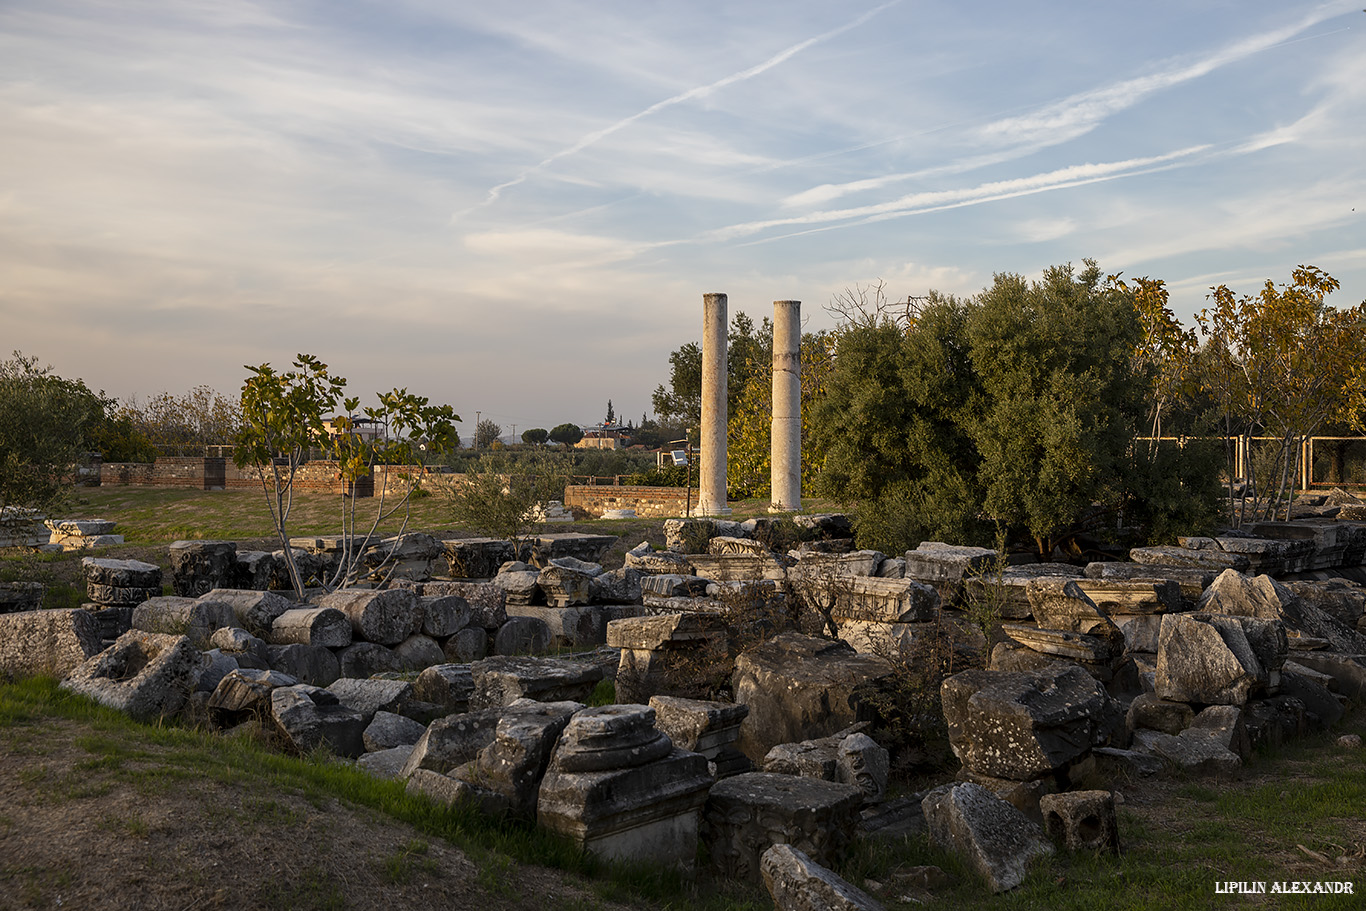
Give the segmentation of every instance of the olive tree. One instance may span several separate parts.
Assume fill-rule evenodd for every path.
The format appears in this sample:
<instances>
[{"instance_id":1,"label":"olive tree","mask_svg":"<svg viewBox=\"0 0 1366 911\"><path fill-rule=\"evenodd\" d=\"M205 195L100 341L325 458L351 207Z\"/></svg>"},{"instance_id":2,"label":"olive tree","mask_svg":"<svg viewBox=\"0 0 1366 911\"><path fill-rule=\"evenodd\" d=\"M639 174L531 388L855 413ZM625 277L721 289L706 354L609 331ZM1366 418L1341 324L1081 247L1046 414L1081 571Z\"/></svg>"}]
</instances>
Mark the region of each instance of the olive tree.
<instances>
[{"instance_id":1,"label":"olive tree","mask_svg":"<svg viewBox=\"0 0 1366 911\"><path fill-rule=\"evenodd\" d=\"M76 469L100 429L112 401L89 389L82 380L68 380L55 374L50 367L39 367L36 359L15 351L11 359L0 361L0 507L15 505L43 510L64 502L73 484Z\"/></svg>"}]
</instances>

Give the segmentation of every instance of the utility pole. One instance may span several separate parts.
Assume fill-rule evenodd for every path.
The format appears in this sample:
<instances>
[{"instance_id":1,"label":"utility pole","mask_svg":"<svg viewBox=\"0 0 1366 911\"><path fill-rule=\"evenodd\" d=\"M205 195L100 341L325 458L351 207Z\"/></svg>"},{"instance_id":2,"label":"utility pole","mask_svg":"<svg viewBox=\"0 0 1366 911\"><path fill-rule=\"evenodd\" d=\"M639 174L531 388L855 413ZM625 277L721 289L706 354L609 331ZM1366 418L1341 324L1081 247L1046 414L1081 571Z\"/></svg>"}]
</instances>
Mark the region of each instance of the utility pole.
<instances>
[{"instance_id":1,"label":"utility pole","mask_svg":"<svg viewBox=\"0 0 1366 911\"><path fill-rule=\"evenodd\" d=\"M476 425L474 437L474 449L478 451L478 436L481 411L476 411Z\"/></svg>"},{"instance_id":2,"label":"utility pole","mask_svg":"<svg viewBox=\"0 0 1366 911\"><path fill-rule=\"evenodd\" d=\"M510 444L514 444L517 442L516 429L516 423L511 425L512 430L511 431Z\"/></svg>"}]
</instances>

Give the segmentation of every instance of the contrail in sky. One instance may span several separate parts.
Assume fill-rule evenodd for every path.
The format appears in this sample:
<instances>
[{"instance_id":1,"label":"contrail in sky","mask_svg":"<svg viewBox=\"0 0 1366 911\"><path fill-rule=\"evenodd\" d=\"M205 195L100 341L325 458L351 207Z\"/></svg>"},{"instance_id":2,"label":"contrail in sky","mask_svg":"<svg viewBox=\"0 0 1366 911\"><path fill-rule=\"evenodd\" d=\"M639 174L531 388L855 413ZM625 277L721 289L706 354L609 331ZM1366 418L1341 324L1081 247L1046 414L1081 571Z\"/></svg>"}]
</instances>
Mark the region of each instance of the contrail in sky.
<instances>
[{"instance_id":1,"label":"contrail in sky","mask_svg":"<svg viewBox=\"0 0 1366 911\"><path fill-rule=\"evenodd\" d=\"M753 78L777 66L810 47L838 36L862 25L886 9L899 4L902 0L889 0L844 25L793 45L754 66L724 77L710 84L696 87L656 103L639 112L592 133L525 170L516 177L490 189L485 199L479 204L456 214L452 220L477 209L485 207L496 201L503 191L519 184L557 161L573 155L634 123L660 111L692 100L706 97L725 87Z\"/></svg>"}]
</instances>

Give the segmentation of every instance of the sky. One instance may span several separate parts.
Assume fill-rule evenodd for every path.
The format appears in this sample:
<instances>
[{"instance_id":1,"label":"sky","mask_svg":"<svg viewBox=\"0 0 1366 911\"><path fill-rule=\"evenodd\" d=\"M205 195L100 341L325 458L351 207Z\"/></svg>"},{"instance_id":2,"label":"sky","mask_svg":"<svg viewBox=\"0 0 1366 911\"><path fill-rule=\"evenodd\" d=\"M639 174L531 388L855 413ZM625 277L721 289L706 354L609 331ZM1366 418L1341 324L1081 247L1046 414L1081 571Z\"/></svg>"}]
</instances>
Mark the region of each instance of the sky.
<instances>
[{"instance_id":1,"label":"sky","mask_svg":"<svg viewBox=\"0 0 1366 911\"><path fill-rule=\"evenodd\" d=\"M727 292L732 313L771 317L773 300L800 299L808 331L832 327L831 297L881 281L893 299L937 291L971 296L1004 272L1036 277L1048 266L1095 258L1105 272L1165 279L1175 313L1189 325L1214 284L1251 294L1303 263L1323 268L1343 284L1329 302L1346 307L1366 299L1366 17L1362 1L1150 0L1100 4L931 0L702 0L275 2L232 0L0 0L0 357L15 349L125 401L205 384L234 395L253 364L286 368L299 351L319 356L360 396L399 387L455 407L468 440L478 414L511 431L603 420L609 398L619 418L640 420L677 347L701 338L702 294Z\"/></svg>"}]
</instances>

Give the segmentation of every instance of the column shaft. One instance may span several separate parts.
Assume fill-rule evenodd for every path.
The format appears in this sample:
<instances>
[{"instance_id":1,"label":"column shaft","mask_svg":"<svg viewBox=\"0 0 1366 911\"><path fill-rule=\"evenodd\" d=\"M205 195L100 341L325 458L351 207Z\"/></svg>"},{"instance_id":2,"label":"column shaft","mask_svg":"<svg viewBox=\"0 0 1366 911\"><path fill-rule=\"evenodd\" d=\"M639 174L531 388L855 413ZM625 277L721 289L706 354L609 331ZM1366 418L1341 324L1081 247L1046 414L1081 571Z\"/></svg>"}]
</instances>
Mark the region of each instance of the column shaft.
<instances>
[{"instance_id":1,"label":"column shaft","mask_svg":"<svg viewBox=\"0 0 1366 911\"><path fill-rule=\"evenodd\" d=\"M698 513L704 515L726 515L731 511L726 507L727 483L728 363L728 299L725 293L708 293L704 296L704 318L702 352L702 399Z\"/></svg>"},{"instance_id":2,"label":"column shaft","mask_svg":"<svg viewBox=\"0 0 1366 911\"><path fill-rule=\"evenodd\" d=\"M774 301L772 380L771 468L771 511L795 511L801 508L801 336L800 300Z\"/></svg>"}]
</instances>

